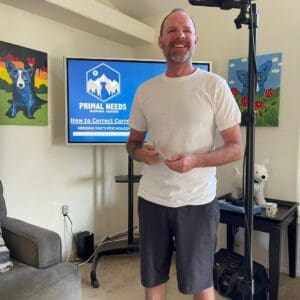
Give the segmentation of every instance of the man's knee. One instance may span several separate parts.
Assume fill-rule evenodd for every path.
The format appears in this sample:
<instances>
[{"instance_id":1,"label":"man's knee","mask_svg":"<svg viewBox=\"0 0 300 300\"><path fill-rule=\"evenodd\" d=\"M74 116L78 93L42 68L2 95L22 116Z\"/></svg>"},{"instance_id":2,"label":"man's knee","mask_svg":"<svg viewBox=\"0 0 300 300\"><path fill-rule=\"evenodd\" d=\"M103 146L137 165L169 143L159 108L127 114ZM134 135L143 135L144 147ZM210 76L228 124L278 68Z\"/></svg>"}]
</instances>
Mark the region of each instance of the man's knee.
<instances>
[{"instance_id":1,"label":"man's knee","mask_svg":"<svg viewBox=\"0 0 300 300\"><path fill-rule=\"evenodd\" d=\"M150 288L145 288L145 299L148 300L165 300L166 298L166 283L164 283L157 286Z\"/></svg>"},{"instance_id":2,"label":"man's knee","mask_svg":"<svg viewBox=\"0 0 300 300\"><path fill-rule=\"evenodd\" d=\"M215 300L215 295L213 286L211 287L210 287L201 291L199 293L192 295L194 296L194 300Z\"/></svg>"}]
</instances>

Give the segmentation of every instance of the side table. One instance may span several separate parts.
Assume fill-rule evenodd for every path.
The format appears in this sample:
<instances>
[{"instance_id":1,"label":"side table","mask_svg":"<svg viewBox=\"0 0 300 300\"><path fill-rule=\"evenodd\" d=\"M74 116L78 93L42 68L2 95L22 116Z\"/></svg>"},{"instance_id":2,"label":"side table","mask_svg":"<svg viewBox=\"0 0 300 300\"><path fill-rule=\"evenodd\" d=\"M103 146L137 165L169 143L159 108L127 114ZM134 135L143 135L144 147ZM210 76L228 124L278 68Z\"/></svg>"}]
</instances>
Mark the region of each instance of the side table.
<instances>
[{"instance_id":1,"label":"side table","mask_svg":"<svg viewBox=\"0 0 300 300\"><path fill-rule=\"evenodd\" d=\"M278 292L280 272L281 245L282 235L282 231L287 228L288 232L288 246L289 268L289 277L296 277L297 247L297 225L298 211L297 209L298 203L294 202L267 198L267 202L276 202L278 205L278 211L276 216L272 218L266 216L264 208L260 214L255 214L253 217L253 229L259 231L269 233L269 270L270 290L269 292L270 300L278 300ZM233 251L233 244L234 240L233 231L234 226L237 227L244 227L244 214L242 213L221 209L220 223L227 224L227 248ZM219 197L219 199L225 199L226 195Z\"/></svg>"}]
</instances>

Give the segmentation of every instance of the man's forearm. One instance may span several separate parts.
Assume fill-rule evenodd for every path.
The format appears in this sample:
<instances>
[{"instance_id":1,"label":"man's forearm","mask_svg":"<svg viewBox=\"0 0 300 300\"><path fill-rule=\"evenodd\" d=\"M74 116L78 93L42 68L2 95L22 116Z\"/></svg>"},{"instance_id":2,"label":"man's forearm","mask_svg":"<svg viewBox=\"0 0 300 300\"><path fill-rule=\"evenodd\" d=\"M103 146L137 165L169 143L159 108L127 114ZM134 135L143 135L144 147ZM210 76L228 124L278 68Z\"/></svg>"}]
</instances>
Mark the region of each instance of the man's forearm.
<instances>
[{"instance_id":1,"label":"man's forearm","mask_svg":"<svg viewBox=\"0 0 300 300\"><path fill-rule=\"evenodd\" d=\"M220 133L224 143L223 145L213 151L209 152L203 154L202 159L200 154L199 160L200 166L206 167L213 166L219 166L241 159L244 151L244 147L242 141L240 129L239 125L237 125L220 132Z\"/></svg>"},{"instance_id":2,"label":"man's forearm","mask_svg":"<svg viewBox=\"0 0 300 300\"><path fill-rule=\"evenodd\" d=\"M228 145L224 145L218 148L213 151L201 154L199 154L198 158L196 154L196 165L203 167L218 166L220 166L231 162L236 161L241 159L243 155L243 146L239 144L232 144Z\"/></svg>"},{"instance_id":3,"label":"man's forearm","mask_svg":"<svg viewBox=\"0 0 300 300\"><path fill-rule=\"evenodd\" d=\"M174 171L181 173L187 172L195 168L211 167L223 165L236 160L241 159L243 151L243 147L239 144L228 144L209 152L203 153L193 153L189 154L187 153L179 154L175 155L164 161L167 166Z\"/></svg>"}]
</instances>

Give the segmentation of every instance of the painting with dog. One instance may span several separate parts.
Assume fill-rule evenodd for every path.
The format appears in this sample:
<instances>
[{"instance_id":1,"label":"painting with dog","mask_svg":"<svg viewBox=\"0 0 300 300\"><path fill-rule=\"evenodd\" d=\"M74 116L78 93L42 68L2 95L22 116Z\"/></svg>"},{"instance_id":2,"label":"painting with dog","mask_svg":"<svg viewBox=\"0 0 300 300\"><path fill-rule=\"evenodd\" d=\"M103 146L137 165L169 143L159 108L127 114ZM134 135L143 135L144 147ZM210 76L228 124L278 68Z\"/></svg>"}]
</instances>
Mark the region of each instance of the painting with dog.
<instances>
[{"instance_id":1,"label":"painting with dog","mask_svg":"<svg viewBox=\"0 0 300 300\"><path fill-rule=\"evenodd\" d=\"M0 124L13 125L48 125L48 81L47 54L43 52L16 45L0 41Z\"/></svg>"},{"instance_id":2,"label":"painting with dog","mask_svg":"<svg viewBox=\"0 0 300 300\"><path fill-rule=\"evenodd\" d=\"M256 125L268 127L271 126L279 126L279 114L280 92L280 85L282 62L282 53L271 53L273 54L256 55L257 75L257 79L255 104L256 118ZM230 59L229 61L228 82L232 92L242 112L247 111L248 101L248 58L238 58L236 59Z\"/></svg>"}]
</instances>

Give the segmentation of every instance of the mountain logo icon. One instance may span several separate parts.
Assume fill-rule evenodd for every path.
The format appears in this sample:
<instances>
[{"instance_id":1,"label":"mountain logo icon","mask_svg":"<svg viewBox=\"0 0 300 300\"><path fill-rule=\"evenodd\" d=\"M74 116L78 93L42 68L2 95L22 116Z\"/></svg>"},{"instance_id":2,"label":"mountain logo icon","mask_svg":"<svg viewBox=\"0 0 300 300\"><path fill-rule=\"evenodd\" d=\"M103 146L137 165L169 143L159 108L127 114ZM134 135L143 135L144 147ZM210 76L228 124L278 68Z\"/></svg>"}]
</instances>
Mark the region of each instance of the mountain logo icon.
<instances>
[{"instance_id":1,"label":"mountain logo icon","mask_svg":"<svg viewBox=\"0 0 300 300\"><path fill-rule=\"evenodd\" d=\"M105 102L114 97L120 94L120 73L106 64L102 63L86 72L86 92L92 96L96 98L102 102Z\"/></svg>"}]
</instances>

